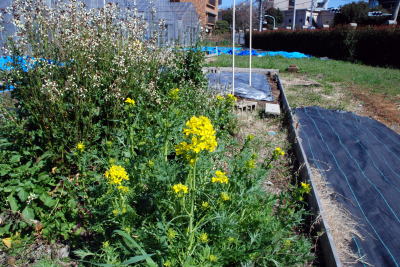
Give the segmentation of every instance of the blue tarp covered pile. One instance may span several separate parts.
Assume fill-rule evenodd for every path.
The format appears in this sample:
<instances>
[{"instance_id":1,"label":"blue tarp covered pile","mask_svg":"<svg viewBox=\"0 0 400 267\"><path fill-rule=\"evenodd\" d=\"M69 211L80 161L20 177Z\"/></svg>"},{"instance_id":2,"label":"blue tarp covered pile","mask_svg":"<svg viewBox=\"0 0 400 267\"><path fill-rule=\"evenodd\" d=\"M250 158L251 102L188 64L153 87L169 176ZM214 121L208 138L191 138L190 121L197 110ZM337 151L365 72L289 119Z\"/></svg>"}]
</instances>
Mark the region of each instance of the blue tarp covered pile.
<instances>
[{"instance_id":1,"label":"blue tarp covered pile","mask_svg":"<svg viewBox=\"0 0 400 267\"><path fill-rule=\"evenodd\" d=\"M281 56L287 58L307 58L311 57L311 56L298 52L275 51L258 51L253 49L251 52L252 56L257 56L261 57L266 56ZM223 54L232 55L232 48L230 47L203 47L202 46L201 51L210 54L216 54L221 55ZM235 49L235 55L242 56L246 56L250 55L250 50L248 49L243 49L238 47L236 48Z\"/></svg>"},{"instance_id":2,"label":"blue tarp covered pile","mask_svg":"<svg viewBox=\"0 0 400 267\"><path fill-rule=\"evenodd\" d=\"M400 147L400 135L375 120L365 117L361 117L349 112L343 112L328 110L318 107L295 108L294 113L300 126L300 138L309 163L320 171L334 191L335 198L353 217L357 224L356 229L363 237L354 236L352 242L354 252L367 264L360 262L351 266L400 266Z\"/></svg>"}]
</instances>

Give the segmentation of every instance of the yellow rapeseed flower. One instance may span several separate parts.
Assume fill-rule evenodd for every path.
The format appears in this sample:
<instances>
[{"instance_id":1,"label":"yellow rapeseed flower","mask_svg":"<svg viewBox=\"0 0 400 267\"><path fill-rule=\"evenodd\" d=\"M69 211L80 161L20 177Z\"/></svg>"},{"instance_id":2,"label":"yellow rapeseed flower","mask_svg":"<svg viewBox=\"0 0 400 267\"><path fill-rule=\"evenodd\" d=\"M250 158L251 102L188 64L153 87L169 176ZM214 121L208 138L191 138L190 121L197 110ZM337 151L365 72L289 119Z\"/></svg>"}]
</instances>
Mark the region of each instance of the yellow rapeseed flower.
<instances>
[{"instance_id":1,"label":"yellow rapeseed flower","mask_svg":"<svg viewBox=\"0 0 400 267\"><path fill-rule=\"evenodd\" d=\"M232 94L227 94L227 99L231 102L236 102L237 100L237 98Z\"/></svg>"},{"instance_id":2,"label":"yellow rapeseed flower","mask_svg":"<svg viewBox=\"0 0 400 267\"><path fill-rule=\"evenodd\" d=\"M311 192L311 188L310 184L302 182L301 181L301 186L304 192L307 193L307 194Z\"/></svg>"},{"instance_id":3,"label":"yellow rapeseed flower","mask_svg":"<svg viewBox=\"0 0 400 267\"><path fill-rule=\"evenodd\" d=\"M109 170L107 170L104 174L110 184L117 185L121 185L123 180L129 180L129 177L126 171L122 166L116 165L112 165Z\"/></svg>"},{"instance_id":4,"label":"yellow rapeseed flower","mask_svg":"<svg viewBox=\"0 0 400 267\"><path fill-rule=\"evenodd\" d=\"M177 88L173 89L171 89L168 94L170 98L174 100L178 100L179 98L179 91L181 91Z\"/></svg>"},{"instance_id":5,"label":"yellow rapeseed flower","mask_svg":"<svg viewBox=\"0 0 400 267\"><path fill-rule=\"evenodd\" d=\"M209 241L208 236L208 234L206 233L201 233L199 237L199 240L203 243L207 243Z\"/></svg>"},{"instance_id":6,"label":"yellow rapeseed flower","mask_svg":"<svg viewBox=\"0 0 400 267\"><path fill-rule=\"evenodd\" d=\"M224 100L224 97L220 95L217 95L216 98L219 102L220 101Z\"/></svg>"},{"instance_id":7,"label":"yellow rapeseed flower","mask_svg":"<svg viewBox=\"0 0 400 267\"><path fill-rule=\"evenodd\" d=\"M187 186L180 183L178 184L176 184L172 186L173 191L179 196L183 196L183 195L188 193L188 188Z\"/></svg>"},{"instance_id":8,"label":"yellow rapeseed flower","mask_svg":"<svg viewBox=\"0 0 400 267\"><path fill-rule=\"evenodd\" d=\"M218 169L215 173L215 176L211 178L212 183L219 183L223 184L223 183L227 184L229 182L229 178L225 175L227 174L219 170Z\"/></svg>"},{"instance_id":9,"label":"yellow rapeseed flower","mask_svg":"<svg viewBox=\"0 0 400 267\"><path fill-rule=\"evenodd\" d=\"M274 151L274 155L279 156L284 156L285 154L285 153L280 147L276 147Z\"/></svg>"},{"instance_id":10,"label":"yellow rapeseed flower","mask_svg":"<svg viewBox=\"0 0 400 267\"><path fill-rule=\"evenodd\" d=\"M83 152L85 148L85 146L83 142L79 142L76 146L76 149L81 152Z\"/></svg>"},{"instance_id":11,"label":"yellow rapeseed flower","mask_svg":"<svg viewBox=\"0 0 400 267\"><path fill-rule=\"evenodd\" d=\"M129 192L129 188L125 186L120 185L116 187L118 188L117 189L124 193L125 193Z\"/></svg>"},{"instance_id":12,"label":"yellow rapeseed flower","mask_svg":"<svg viewBox=\"0 0 400 267\"><path fill-rule=\"evenodd\" d=\"M212 254L209 256L209 261L212 262L216 262L218 259L218 257Z\"/></svg>"},{"instance_id":13,"label":"yellow rapeseed flower","mask_svg":"<svg viewBox=\"0 0 400 267\"><path fill-rule=\"evenodd\" d=\"M249 169L254 169L256 165L256 163L254 159L251 159L246 162L246 167Z\"/></svg>"},{"instance_id":14,"label":"yellow rapeseed flower","mask_svg":"<svg viewBox=\"0 0 400 267\"><path fill-rule=\"evenodd\" d=\"M203 209L205 209L209 208L209 202L205 202L203 201L201 205Z\"/></svg>"},{"instance_id":15,"label":"yellow rapeseed flower","mask_svg":"<svg viewBox=\"0 0 400 267\"><path fill-rule=\"evenodd\" d=\"M216 137L215 135L216 133L211 122L208 117L202 116L198 116L200 117L193 116L190 120L186 122L186 127L183 131L186 137L190 142L183 141L175 147L176 155L184 155L187 160L192 164L194 163L196 158L196 154L200 153L201 151L206 150L212 152L216 149L217 145Z\"/></svg>"},{"instance_id":16,"label":"yellow rapeseed flower","mask_svg":"<svg viewBox=\"0 0 400 267\"><path fill-rule=\"evenodd\" d=\"M8 248L11 248L12 246L12 238L10 237L6 238L3 238L2 241L4 245Z\"/></svg>"},{"instance_id":17,"label":"yellow rapeseed flower","mask_svg":"<svg viewBox=\"0 0 400 267\"><path fill-rule=\"evenodd\" d=\"M136 102L134 102L136 101L132 99L128 97L127 99L126 97L126 100L124 102L130 105L134 106Z\"/></svg>"},{"instance_id":18,"label":"yellow rapeseed flower","mask_svg":"<svg viewBox=\"0 0 400 267\"><path fill-rule=\"evenodd\" d=\"M170 228L169 228L167 232L167 236L169 240L174 240L178 234L174 229Z\"/></svg>"},{"instance_id":19,"label":"yellow rapeseed flower","mask_svg":"<svg viewBox=\"0 0 400 267\"><path fill-rule=\"evenodd\" d=\"M223 201L229 201L231 199L228 193L224 192L223 191L220 195L220 196Z\"/></svg>"},{"instance_id":20,"label":"yellow rapeseed flower","mask_svg":"<svg viewBox=\"0 0 400 267\"><path fill-rule=\"evenodd\" d=\"M109 241L106 241L102 243L103 248L106 249L110 246Z\"/></svg>"}]
</instances>

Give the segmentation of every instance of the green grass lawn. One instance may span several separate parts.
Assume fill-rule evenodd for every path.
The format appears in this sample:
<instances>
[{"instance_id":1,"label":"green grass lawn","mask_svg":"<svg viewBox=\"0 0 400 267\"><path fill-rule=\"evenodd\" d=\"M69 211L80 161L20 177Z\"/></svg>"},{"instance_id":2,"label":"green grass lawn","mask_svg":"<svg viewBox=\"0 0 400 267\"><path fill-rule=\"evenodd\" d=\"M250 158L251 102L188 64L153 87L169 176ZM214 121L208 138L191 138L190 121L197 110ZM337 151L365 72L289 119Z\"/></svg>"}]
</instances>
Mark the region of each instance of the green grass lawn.
<instances>
[{"instance_id":1,"label":"green grass lawn","mask_svg":"<svg viewBox=\"0 0 400 267\"><path fill-rule=\"evenodd\" d=\"M322 60L318 58L294 59L290 59L276 56L274 57L253 57L252 64L254 68L265 68L278 69L283 73L290 64L295 64L300 68L300 72L321 81L329 83L340 83L345 86L350 86L365 90L371 93L387 95L389 99L398 102L400 97L400 69L393 69L369 66L342 61L334 60ZM227 55L217 56L216 61L208 63L208 66L227 67L232 66L232 56ZM249 60L248 56L237 56L235 59L237 67L249 67Z\"/></svg>"}]
</instances>

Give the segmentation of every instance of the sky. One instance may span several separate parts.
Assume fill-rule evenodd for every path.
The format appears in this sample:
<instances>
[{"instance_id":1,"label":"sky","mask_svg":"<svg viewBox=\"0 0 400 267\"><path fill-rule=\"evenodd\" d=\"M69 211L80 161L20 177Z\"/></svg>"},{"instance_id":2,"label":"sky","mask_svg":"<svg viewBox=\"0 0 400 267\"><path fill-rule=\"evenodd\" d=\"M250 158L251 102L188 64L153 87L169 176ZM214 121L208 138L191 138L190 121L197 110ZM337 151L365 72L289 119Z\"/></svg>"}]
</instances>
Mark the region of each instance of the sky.
<instances>
[{"instance_id":1,"label":"sky","mask_svg":"<svg viewBox=\"0 0 400 267\"><path fill-rule=\"evenodd\" d=\"M342 5L347 4L349 3L359 1L357 0L329 0L328 5L328 7L334 7L336 8ZM222 5L218 6L221 8L224 8L231 7L233 2L233 0L222 0ZM236 0L236 3L242 2L248 0ZM316 1L320 2L318 0Z\"/></svg>"}]
</instances>

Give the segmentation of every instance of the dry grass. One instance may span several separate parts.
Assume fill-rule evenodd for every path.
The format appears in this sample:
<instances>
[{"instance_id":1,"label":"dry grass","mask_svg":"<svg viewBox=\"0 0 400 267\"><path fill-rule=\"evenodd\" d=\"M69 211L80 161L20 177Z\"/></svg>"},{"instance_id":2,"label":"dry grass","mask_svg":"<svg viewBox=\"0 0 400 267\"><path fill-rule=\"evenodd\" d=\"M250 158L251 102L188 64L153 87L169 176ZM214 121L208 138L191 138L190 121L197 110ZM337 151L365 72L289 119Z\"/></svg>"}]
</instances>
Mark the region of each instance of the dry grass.
<instances>
[{"instance_id":1,"label":"dry grass","mask_svg":"<svg viewBox=\"0 0 400 267\"><path fill-rule=\"evenodd\" d=\"M364 259L364 257L360 257L352 251L350 245L352 241L352 237L356 236L361 239L364 239L357 230L357 224L352 215L342 206L335 200L335 193L331 188L329 184L317 169L313 168L312 169L313 182L319 195L323 211L324 220L332 235L340 260L344 266L353 266L360 262L367 264Z\"/></svg>"},{"instance_id":2,"label":"dry grass","mask_svg":"<svg viewBox=\"0 0 400 267\"><path fill-rule=\"evenodd\" d=\"M258 162L262 163L265 159L269 159L272 155L273 151L276 147L281 147L284 151L288 151L291 148L287 138L287 129L282 126L282 118L278 116L274 117L260 117L261 106L257 111L249 112L237 112L238 124L238 128L239 130L237 136L238 141L243 143L248 135L254 135L254 141L253 141L258 157ZM286 156L274 162L274 166L265 178L264 187L266 191L274 194L278 194L283 191L287 191L292 179L292 168L293 164L290 157Z\"/></svg>"}]
</instances>

